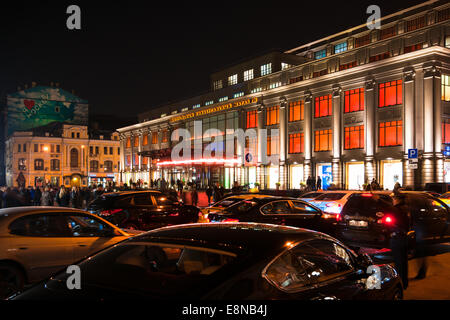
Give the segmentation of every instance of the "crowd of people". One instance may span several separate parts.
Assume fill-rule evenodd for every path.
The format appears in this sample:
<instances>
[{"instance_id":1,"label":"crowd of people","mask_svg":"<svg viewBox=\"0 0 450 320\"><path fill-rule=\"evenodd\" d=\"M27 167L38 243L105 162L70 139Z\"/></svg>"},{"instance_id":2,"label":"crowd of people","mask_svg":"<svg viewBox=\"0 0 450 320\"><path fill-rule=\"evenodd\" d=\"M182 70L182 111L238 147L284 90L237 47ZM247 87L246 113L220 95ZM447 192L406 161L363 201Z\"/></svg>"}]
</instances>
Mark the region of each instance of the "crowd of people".
<instances>
[{"instance_id":1,"label":"crowd of people","mask_svg":"<svg viewBox=\"0 0 450 320\"><path fill-rule=\"evenodd\" d=\"M104 186L100 184L82 188L76 187L69 188L64 186L56 187L51 186L21 187L0 187L0 208L4 208L24 206L54 206L69 207L85 209L90 202L105 192L110 192L114 191L113 186L102 187Z\"/></svg>"}]
</instances>

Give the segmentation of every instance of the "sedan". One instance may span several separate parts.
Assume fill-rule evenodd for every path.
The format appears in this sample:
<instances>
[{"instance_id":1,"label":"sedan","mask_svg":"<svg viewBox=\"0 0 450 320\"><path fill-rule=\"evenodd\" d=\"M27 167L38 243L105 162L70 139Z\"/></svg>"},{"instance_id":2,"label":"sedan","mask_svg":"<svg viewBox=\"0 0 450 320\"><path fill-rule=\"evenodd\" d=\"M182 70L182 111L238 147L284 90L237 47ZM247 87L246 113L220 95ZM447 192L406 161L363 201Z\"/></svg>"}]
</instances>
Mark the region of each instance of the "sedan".
<instances>
[{"instance_id":1,"label":"sedan","mask_svg":"<svg viewBox=\"0 0 450 320\"><path fill-rule=\"evenodd\" d=\"M176 197L154 190L147 191L131 191L111 193L104 194L89 204L88 211L98 215L119 227L133 230L149 230L161 227L186 223L197 222L201 214L200 209L194 206L182 204Z\"/></svg>"},{"instance_id":2,"label":"sedan","mask_svg":"<svg viewBox=\"0 0 450 320\"><path fill-rule=\"evenodd\" d=\"M276 224L296 227L307 228L312 230L321 231L332 235L339 215L333 214L328 214L323 212L318 208L309 203L295 198L283 197L271 197L263 198L254 198L239 202L229 207L218 213L210 213L208 219L212 222L252 222Z\"/></svg>"},{"instance_id":3,"label":"sedan","mask_svg":"<svg viewBox=\"0 0 450 320\"><path fill-rule=\"evenodd\" d=\"M395 270L389 265L374 265L369 256L356 254L334 238L321 233L297 228L264 224L246 223L219 223L215 224L193 224L160 228L126 240L77 264L80 271L79 289L68 289L67 283L71 274L62 272L18 295L9 298L17 300L90 300L94 301L136 299L166 299L240 300L244 299L257 300L275 299L282 300L344 300L401 299L403 294L401 282ZM369 265L374 269L376 273L367 273Z\"/></svg>"},{"instance_id":4,"label":"sedan","mask_svg":"<svg viewBox=\"0 0 450 320\"><path fill-rule=\"evenodd\" d=\"M17 208L0 209L0 297L4 297L28 284L42 280L63 267L127 238L133 234L124 231L96 216L81 210L68 208L48 207L15 207Z\"/></svg>"}]
</instances>

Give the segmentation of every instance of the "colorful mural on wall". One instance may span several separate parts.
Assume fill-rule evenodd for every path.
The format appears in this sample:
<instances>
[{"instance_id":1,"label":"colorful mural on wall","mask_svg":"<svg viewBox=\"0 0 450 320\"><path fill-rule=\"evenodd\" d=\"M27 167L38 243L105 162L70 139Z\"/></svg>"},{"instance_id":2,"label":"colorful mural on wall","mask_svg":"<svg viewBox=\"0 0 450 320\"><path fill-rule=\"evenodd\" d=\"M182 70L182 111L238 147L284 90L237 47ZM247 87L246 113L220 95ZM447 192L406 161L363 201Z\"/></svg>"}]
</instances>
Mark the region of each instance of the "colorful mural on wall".
<instances>
[{"instance_id":1,"label":"colorful mural on wall","mask_svg":"<svg viewBox=\"0 0 450 320\"><path fill-rule=\"evenodd\" d=\"M54 87L37 86L32 88L22 90L7 96L7 135L11 135L15 131L19 131L28 130L32 128L43 126L55 121L81 125L88 125L88 102L60 88Z\"/></svg>"}]
</instances>

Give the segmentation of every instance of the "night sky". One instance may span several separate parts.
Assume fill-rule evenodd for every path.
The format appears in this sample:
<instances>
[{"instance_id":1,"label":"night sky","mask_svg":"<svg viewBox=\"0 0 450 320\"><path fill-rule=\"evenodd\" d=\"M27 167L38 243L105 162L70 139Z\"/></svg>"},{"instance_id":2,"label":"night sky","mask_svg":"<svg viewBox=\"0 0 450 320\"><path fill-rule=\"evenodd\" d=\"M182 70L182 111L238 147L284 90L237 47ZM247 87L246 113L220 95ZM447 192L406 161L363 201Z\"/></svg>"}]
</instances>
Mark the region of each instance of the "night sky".
<instances>
[{"instance_id":1,"label":"night sky","mask_svg":"<svg viewBox=\"0 0 450 320\"><path fill-rule=\"evenodd\" d=\"M89 101L92 114L114 114L120 116L132 116L156 106L196 95L209 90L209 75L213 72L248 58L274 50L286 50L363 23L367 20L366 8L373 3L379 5L383 16L407 7L418 4L423 1L363 1L334 1L335 6L330 6L330 1L290 2L272 1L270 6L264 2L246 3L227 1L216 2L210 7L192 4L190 0L180 3L167 1L156 6L150 1L143 2L125 1L96 2L35 1L29 4L22 2L6 6L3 1L0 16L0 88L2 95L15 92L17 87L34 81L39 85L48 85L52 82L59 82L61 88L71 91ZM66 29L66 7L71 4L80 5L82 14L82 31L73 31Z\"/></svg>"}]
</instances>

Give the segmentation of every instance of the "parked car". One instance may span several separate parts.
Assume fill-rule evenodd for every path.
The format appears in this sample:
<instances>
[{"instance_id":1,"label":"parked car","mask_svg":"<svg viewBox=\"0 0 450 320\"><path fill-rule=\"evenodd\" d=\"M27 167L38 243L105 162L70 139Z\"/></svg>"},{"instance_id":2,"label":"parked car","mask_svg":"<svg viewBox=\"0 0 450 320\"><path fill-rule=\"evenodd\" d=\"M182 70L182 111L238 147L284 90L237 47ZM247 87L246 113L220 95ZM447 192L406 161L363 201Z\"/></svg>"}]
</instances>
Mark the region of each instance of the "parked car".
<instances>
[{"instance_id":1,"label":"parked car","mask_svg":"<svg viewBox=\"0 0 450 320\"><path fill-rule=\"evenodd\" d=\"M221 223L217 224L195 224L167 227L151 231L127 240L78 263L81 275L81 289L69 290L66 284L69 274L62 272L18 295L9 298L16 300L96 300L155 299L252 300L276 299L281 300L344 300L401 299L403 294L401 282L394 268L388 265L379 265L379 289L373 287L375 275L366 273L367 269L373 262L368 255L357 255L337 240L325 234L297 228L253 223Z\"/></svg>"},{"instance_id":2,"label":"parked car","mask_svg":"<svg viewBox=\"0 0 450 320\"><path fill-rule=\"evenodd\" d=\"M399 213L397 208L393 206L393 200L390 194L379 193L355 193L348 200L341 212L341 217L336 226L336 237L348 245L358 247L389 248L390 235L395 224ZM433 242L448 241L450 238L450 210L442 201L423 192L411 192L407 191L402 193L406 198L406 202L411 214L412 222L412 227L408 233L410 249L414 249L416 241ZM419 233L418 230L424 231Z\"/></svg>"},{"instance_id":3,"label":"parked car","mask_svg":"<svg viewBox=\"0 0 450 320\"><path fill-rule=\"evenodd\" d=\"M336 215L327 214L323 212L318 208L309 203L295 198L281 197L267 197L263 198L254 198L242 201L226 208L220 212L214 213L210 213L208 217L211 222L251 222L275 224L305 228L324 232L332 235L337 220Z\"/></svg>"},{"instance_id":4,"label":"parked car","mask_svg":"<svg viewBox=\"0 0 450 320\"><path fill-rule=\"evenodd\" d=\"M298 198L305 201L309 202L315 199L326 192L322 191L315 191L313 192L308 192L304 194L299 196Z\"/></svg>"},{"instance_id":5,"label":"parked car","mask_svg":"<svg viewBox=\"0 0 450 320\"><path fill-rule=\"evenodd\" d=\"M186 205L180 202L177 197L154 190L146 191L130 191L104 194L89 204L87 210L109 221L115 225L126 229L149 230L165 226L194 222L198 222L200 211L197 207L190 205Z\"/></svg>"},{"instance_id":6,"label":"parked car","mask_svg":"<svg viewBox=\"0 0 450 320\"><path fill-rule=\"evenodd\" d=\"M342 190L340 191L328 191L309 201L308 202L319 208L323 211L327 213L334 214L339 214L346 202L349 196L358 191L348 191Z\"/></svg>"},{"instance_id":7,"label":"parked car","mask_svg":"<svg viewBox=\"0 0 450 320\"><path fill-rule=\"evenodd\" d=\"M426 183L425 186L424 190L427 191L431 191L440 194L442 194L450 191L450 183Z\"/></svg>"},{"instance_id":8,"label":"parked car","mask_svg":"<svg viewBox=\"0 0 450 320\"><path fill-rule=\"evenodd\" d=\"M106 221L96 216L81 210L68 208L48 207L14 207L0 210L0 297L5 297L12 292L22 288L23 286L46 278L51 274L68 265L82 258L125 239L133 235L120 229Z\"/></svg>"},{"instance_id":9,"label":"parked car","mask_svg":"<svg viewBox=\"0 0 450 320\"><path fill-rule=\"evenodd\" d=\"M450 192L447 192L443 194L438 197L440 200L449 206L450 204Z\"/></svg>"},{"instance_id":10,"label":"parked car","mask_svg":"<svg viewBox=\"0 0 450 320\"><path fill-rule=\"evenodd\" d=\"M231 206L237 203L247 199L258 198L264 198L271 197L270 195L258 194L247 193L245 194L240 194L227 197L221 200L214 203L210 206L202 209L202 215L198 222L209 222L208 215L211 213L219 213Z\"/></svg>"}]
</instances>

